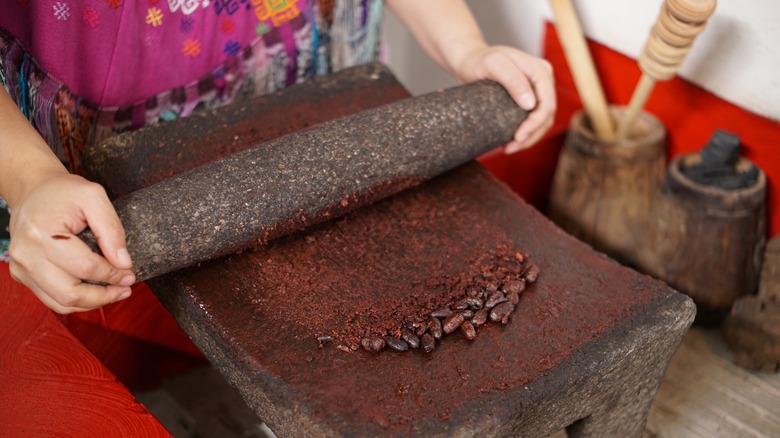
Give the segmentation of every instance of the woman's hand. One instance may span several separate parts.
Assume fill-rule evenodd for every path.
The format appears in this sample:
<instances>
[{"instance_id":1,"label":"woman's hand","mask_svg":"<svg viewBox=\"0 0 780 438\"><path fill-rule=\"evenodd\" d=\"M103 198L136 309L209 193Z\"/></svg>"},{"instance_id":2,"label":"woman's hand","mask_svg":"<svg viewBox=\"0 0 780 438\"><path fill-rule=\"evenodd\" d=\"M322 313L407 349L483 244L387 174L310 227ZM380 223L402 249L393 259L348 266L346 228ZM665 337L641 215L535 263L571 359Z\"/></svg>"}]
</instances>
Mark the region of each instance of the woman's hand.
<instances>
[{"instance_id":1,"label":"woman's hand","mask_svg":"<svg viewBox=\"0 0 780 438\"><path fill-rule=\"evenodd\" d=\"M131 270L131 261L126 249L124 229L103 188L78 176L69 174L49 147L17 108L4 88L0 87L0 192L11 210L9 227L11 236L10 249L10 272L14 279L28 286L43 303L58 313L66 313L89 310L129 297L135 278ZM104 256L96 254L76 235L88 227L93 231Z\"/></svg>"},{"instance_id":2,"label":"woman's hand","mask_svg":"<svg viewBox=\"0 0 780 438\"><path fill-rule=\"evenodd\" d=\"M556 100L552 67L547 61L510 47L502 46L487 46L472 14L463 0L429 0L423 1L401 0L387 0L390 9L406 26L431 58L460 82L469 82L481 79L492 79L503 85L519 106L532 112L515 133L514 140L507 145L505 152L510 153L529 147L539 140L552 125L556 106Z\"/></svg>"},{"instance_id":3,"label":"woman's hand","mask_svg":"<svg viewBox=\"0 0 780 438\"><path fill-rule=\"evenodd\" d=\"M27 285L43 303L56 312L65 313L90 310L129 297L135 278L131 270L131 261L125 245L124 229L103 188L78 176L69 174L63 170L39 175L36 185L16 198L13 208L9 228L11 234L10 257L10 271L13 278ZM76 236L88 226L94 233L105 257L95 253Z\"/></svg>"},{"instance_id":4,"label":"woman's hand","mask_svg":"<svg viewBox=\"0 0 780 438\"><path fill-rule=\"evenodd\" d=\"M491 79L501 84L520 107L531 112L526 120L519 126L512 141L506 146L505 153L512 153L531 146L539 140L552 125L556 107L556 98L551 64L545 60L510 47L482 45L471 50L453 67L453 73L460 82L469 82L481 79Z\"/></svg>"}]
</instances>

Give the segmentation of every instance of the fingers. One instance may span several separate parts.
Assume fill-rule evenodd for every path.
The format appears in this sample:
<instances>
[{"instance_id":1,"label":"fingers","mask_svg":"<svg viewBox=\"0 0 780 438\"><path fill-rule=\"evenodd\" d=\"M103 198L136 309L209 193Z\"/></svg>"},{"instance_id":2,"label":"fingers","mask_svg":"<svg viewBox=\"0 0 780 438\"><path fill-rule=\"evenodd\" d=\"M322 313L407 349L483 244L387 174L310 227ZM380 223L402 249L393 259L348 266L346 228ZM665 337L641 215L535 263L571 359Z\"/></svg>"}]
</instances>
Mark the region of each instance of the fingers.
<instances>
[{"instance_id":1,"label":"fingers","mask_svg":"<svg viewBox=\"0 0 780 438\"><path fill-rule=\"evenodd\" d=\"M518 69L529 79L537 98L537 105L517 130L513 142L509 144L505 150L506 153L512 153L531 146L541 139L546 132L552 127L557 106L552 68L548 61L526 55L518 51L513 51L508 54Z\"/></svg>"},{"instance_id":2,"label":"fingers","mask_svg":"<svg viewBox=\"0 0 780 438\"><path fill-rule=\"evenodd\" d=\"M12 261L10 267L12 276L15 280L26 284L42 303L57 313L64 314L92 310L128 298L131 294L131 288L123 286L102 286L82 282L78 279L67 274L55 266L46 263L41 266L37 266L34 275L23 266Z\"/></svg>"},{"instance_id":3,"label":"fingers","mask_svg":"<svg viewBox=\"0 0 780 438\"><path fill-rule=\"evenodd\" d=\"M52 264L72 277L77 279L122 286L131 286L135 281L135 275L128 269L120 269L100 255L95 253L75 235L59 234L49 246L48 257Z\"/></svg>"},{"instance_id":4,"label":"fingers","mask_svg":"<svg viewBox=\"0 0 780 438\"><path fill-rule=\"evenodd\" d=\"M517 65L504 50L494 50L485 55L484 64L485 71L484 76L501 84L520 107L528 111L532 110L537 104L537 99L529 79L523 71L519 69Z\"/></svg>"},{"instance_id":5,"label":"fingers","mask_svg":"<svg viewBox=\"0 0 780 438\"><path fill-rule=\"evenodd\" d=\"M95 184L93 189L97 192L90 203L83 204L85 219L96 238L102 253L109 262L120 269L130 269L132 265L131 259L126 247L124 228L113 206L109 200L103 188Z\"/></svg>"},{"instance_id":6,"label":"fingers","mask_svg":"<svg viewBox=\"0 0 780 438\"><path fill-rule=\"evenodd\" d=\"M526 119L517 130L513 140L505 148L505 153L512 153L531 146L539 140L552 125L554 114L556 110L556 100L554 82L551 65L547 61L509 47L495 46L484 50L481 54L481 60L474 74L478 78L485 78L495 80L501 84L520 107L530 112Z\"/></svg>"},{"instance_id":7,"label":"fingers","mask_svg":"<svg viewBox=\"0 0 780 438\"><path fill-rule=\"evenodd\" d=\"M135 282L135 277L130 269L131 262L126 250L124 230L104 190L100 186L73 175L64 174L49 176L18 200L10 220L11 244L9 249L11 273L16 280L28 286L45 305L60 313L91 310L127 297L131 294L129 286ZM76 234L88 227L92 229L105 256L94 253Z\"/></svg>"}]
</instances>

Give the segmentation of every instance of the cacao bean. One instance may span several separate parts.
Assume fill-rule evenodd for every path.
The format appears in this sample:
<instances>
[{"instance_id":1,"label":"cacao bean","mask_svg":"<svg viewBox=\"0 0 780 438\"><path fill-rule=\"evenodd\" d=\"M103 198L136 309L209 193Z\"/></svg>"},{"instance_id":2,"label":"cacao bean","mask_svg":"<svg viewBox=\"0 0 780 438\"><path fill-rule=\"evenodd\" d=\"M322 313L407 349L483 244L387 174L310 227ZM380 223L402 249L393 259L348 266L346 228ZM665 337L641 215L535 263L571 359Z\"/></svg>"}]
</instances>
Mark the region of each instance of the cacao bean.
<instances>
[{"instance_id":1,"label":"cacao bean","mask_svg":"<svg viewBox=\"0 0 780 438\"><path fill-rule=\"evenodd\" d=\"M459 314L454 314L442 322L442 327L444 334L449 334L453 332L460 327L460 326L465 320L462 314L458 313Z\"/></svg>"},{"instance_id":2,"label":"cacao bean","mask_svg":"<svg viewBox=\"0 0 780 438\"><path fill-rule=\"evenodd\" d=\"M506 324L510 315L514 311L514 306L509 302L504 302L494 307L490 314L490 319L495 322L501 322L502 324Z\"/></svg>"},{"instance_id":3,"label":"cacao bean","mask_svg":"<svg viewBox=\"0 0 780 438\"><path fill-rule=\"evenodd\" d=\"M450 309L446 307L432 311L430 315L432 317L440 319L444 319L452 315L453 311Z\"/></svg>"},{"instance_id":4,"label":"cacao bean","mask_svg":"<svg viewBox=\"0 0 780 438\"><path fill-rule=\"evenodd\" d=\"M496 291L491 293L491 294L484 304L485 308L492 308L499 304L507 301L507 300L503 293L499 291Z\"/></svg>"},{"instance_id":5,"label":"cacao bean","mask_svg":"<svg viewBox=\"0 0 780 438\"><path fill-rule=\"evenodd\" d=\"M460 329L465 338L469 340L474 340L476 336L476 332L474 327L470 321L465 321L460 327Z\"/></svg>"},{"instance_id":6,"label":"cacao bean","mask_svg":"<svg viewBox=\"0 0 780 438\"><path fill-rule=\"evenodd\" d=\"M474 314L474 313L472 310L468 309L461 312L460 313L463 317L465 320L469 320L473 318Z\"/></svg>"},{"instance_id":7,"label":"cacao bean","mask_svg":"<svg viewBox=\"0 0 780 438\"><path fill-rule=\"evenodd\" d=\"M391 336L385 336L384 340L387 346L396 351L401 352L405 351L409 349L409 345L404 341Z\"/></svg>"},{"instance_id":8,"label":"cacao bean","mask_svg":"<svg viewBox=\"0 0 780 438\"><path fill-rule=\"evenodd\" d=\"M525 279L521 278L522 279L510 281L505 284L503 288L503 292L508 295L513 292L518 294L522 293L525 288L526 284Z\"/></svg>"},{"instance_id":9,"label":"cacao bean","mask_svg":"<svg viewBox=\"0 0 780 438\"><path fill-rule=\"evenodd\" d=\"M462 298L454 303L451 308L455 311L461 311L467 309L469 306L468 302L468 298Z\"/></svg>"},{"instance_id":10,"label":"cacao bean","mask_svg":"<svg viewBox=\"0 0 780 438\"><path fill-rule=\"evenodd\" d=\"M415 349L419 348L420 344L420 340L418 336L413 332L406 328L401 329L401 339L405 341L411 348Z\"/></svg>"},{"instance_id":11,"label":"cacao bean","mask_svg":"<svg viewBox=\"0 0 780 438\"><path fill-rule=\"evenodd\" d=\"M532 264L526 268L526 269L523 274L523 276L528 283L534 283L538 277L539 273L539 269L536 265Z\"/></svg>"},{"instance_id":12,"label":"cacao bean","mask_svg":"<svg viewBox=\"0 0 780 438\"><path fill-rule=\"evenodd\" d=\"M474 316L471 320L472 325L477 328L481 327L483 325L487 322L488 316L488 310L483 308L475 312Z\"/></svg>"},{"instance_id":13,"label":"cacao bean","mask_svg":"<svg viewBox=\"0 0 780 438\"><path fill-rule=\"evenodd\" d=\"M481 309L484 305L484 303L482 299L475 297L473 298L469 298L468 297L467 302L469 306L472 310L477 310Z\"/></svg>"},{"instance_id":14,"label":"cacao bean","mask_svg":"<svg viewBox=\"0 0 780 438\"><path fill-rule=\"evenodd\" d=\"M385 342L382 338L374 337L370 337L368 338L364 338L360 341L363 348L374 353L380 352L385 346Z\"/></svg>"},{"instance_id":15,"label":"cacao bean","mask_svg":"<svg viewBox=\"0 0 780 438\"><path fill-rule=\"evenodd\" d=\"M432 335L435 340L440 340L443 335L443 331L442 324L440 320L436 318L430 318L428 321L428 332Z\"/></svg>"},{"instance_id":16,"label":"cacao bean","mask_svg":"<svg viewBox=\"0 0 780 438\"><path fill-rule=\"evenodd\" d=\"M433 336L429 333L424 333L421 338L421 344L422 350L426 353L432 352L435 348L435 341Z\"/></svg>"}]
</instances>

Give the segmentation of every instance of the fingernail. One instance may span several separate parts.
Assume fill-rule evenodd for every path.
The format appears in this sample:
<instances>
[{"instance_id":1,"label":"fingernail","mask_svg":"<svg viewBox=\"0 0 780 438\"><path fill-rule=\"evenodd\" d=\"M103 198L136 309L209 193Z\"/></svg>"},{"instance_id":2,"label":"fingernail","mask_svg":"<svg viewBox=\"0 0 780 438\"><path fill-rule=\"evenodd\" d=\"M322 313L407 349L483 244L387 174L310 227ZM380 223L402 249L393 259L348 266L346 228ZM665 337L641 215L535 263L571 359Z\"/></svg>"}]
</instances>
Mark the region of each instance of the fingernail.
<instances>
[{"instance_id":1,"label":"fingernail","mask_svg":"<svg viewBox=\"0 0 780 438\"><path fill-rule=\"evenodd\" d=\"M117 258L119 262L122 266L123 267L127 266L128 268L131 264L131 259L129 254L126 248L120 248L117 252Z\"/></svg>"},{"instance_id":2,"label":"fingernail","mask_svg":"<svg viewBox=\"0 0 780 438\"><path fill-rule=\"evenodd\" d=\"M134 284L136 278L132 275L128 275L126 276L125 276L120 280L119 285L122 286L128 287Z\"/></svg>"},{"instance_id":3,"label":"fingernail","mask_svg":"<svg viewBox=\"0 0 780 438\"><path fill-rule=\"evenodd\" d=\"M536 99L533 93L530 92L526 92L519 97L519 103L521 108L526 110L530 110L534 108L536 104Z\"/></svg>"},{"instance_id":4,"label":"fingernail","mask_svg":"<svg viewBox=\"0 0 780 438\"><path fill-rule=\"evenodd\" d=\"M521 149L521 145L515 141L510 141L512 142L508 143L504 150L504 153L508 155L511 154L515 153Z\"/></svg>"},{"instance_id":5,"label":"fingernail","mask_svg":"<svg viewBox=\"0 0 780 438\"><path fill-rule=\"evenodd\" d=\"M131 289L128 289L121 293L117 299L117 301L120 301L129 298L132 292Z\"/></svg>"}]
</instances>

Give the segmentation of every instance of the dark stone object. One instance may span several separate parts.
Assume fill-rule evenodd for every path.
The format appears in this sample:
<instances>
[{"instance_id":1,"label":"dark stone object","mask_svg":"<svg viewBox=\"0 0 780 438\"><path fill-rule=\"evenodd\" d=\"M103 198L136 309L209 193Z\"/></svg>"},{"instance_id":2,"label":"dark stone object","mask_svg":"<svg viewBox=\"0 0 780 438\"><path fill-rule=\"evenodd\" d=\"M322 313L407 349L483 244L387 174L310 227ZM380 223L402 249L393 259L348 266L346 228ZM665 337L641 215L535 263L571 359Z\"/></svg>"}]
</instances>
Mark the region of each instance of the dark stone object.
<instances>
[{"instance_id":1,"label":"dark stone object","mask_svg":"<svg viewBox=\"0 0 780 438\"><path fill-rule=\"evenodd\" d=\"M648 409L668 362L693 318L695 309L690 299L668 288L665 284L614 263L563 232L479 166L471 163L420 186L289 238L278 239L254 251L248 251L150 280L151 288L220 372L241 392L246 402L280 437L391 436L546 436L567 427L572 437L641 436ZM501 244L509 244L528 253L543 273L535 285L524 292L509 327L483 326L473 343L454 335L437 347L430 333L422 333L421 348L433 354L368 354L329 347L319 348L313 337L342 328L350 311L418 299L423 302L434 297L432 289L412 298L409 284L455 275L468 268L471 256ZM356 105L366 103L357 95Z\"/></svg>"},{"instance_id":2,"label":"dark stone object","mask_svg":"<svg viewBox=\"0 0 780 438\"><path fill-rule=\"evenodd\" d=\"M759 176L759 169L751 163L747 168L740 169L737 165L740 155L740 149L741 143L739 137L731 133L721 130L716 130L709 142L700 153L701 161L695 165L681 168L682 173L691 180L701 185L717 187L726 190L732 190L743 189L755 185Z\"/></svg>"},{"instance_id":3,"label":"dark stone object","mask_svg":"<svg viewBox=\"0 0 780 438\"><path fill-rule=\"evenodd\" d=\"M113 203L125 229L128 249L134 262L133 270L139 281L247 248L333 218L413 186L469 161L511 140L517 127L527 115L498 83L480 81L372 108L275 139L175 176L117 199ZM134 133L107 140L118 143L133 143L142 138L158 144L170 141L198 120L181 119L167 124L161 129L141 134ZM88 230L80 235L95 251L99 251L94 235Z\"/></svg>"}]
</instances>

